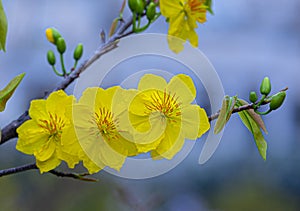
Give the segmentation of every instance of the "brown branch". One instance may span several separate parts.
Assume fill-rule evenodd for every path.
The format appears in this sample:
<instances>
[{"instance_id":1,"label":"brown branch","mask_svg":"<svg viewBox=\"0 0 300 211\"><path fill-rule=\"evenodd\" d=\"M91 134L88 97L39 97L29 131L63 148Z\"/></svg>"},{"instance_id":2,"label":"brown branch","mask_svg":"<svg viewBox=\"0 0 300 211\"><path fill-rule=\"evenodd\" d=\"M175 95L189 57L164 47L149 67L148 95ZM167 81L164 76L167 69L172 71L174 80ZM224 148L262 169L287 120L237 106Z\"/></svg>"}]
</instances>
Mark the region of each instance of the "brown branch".
<instances>
[{"instance_id":1,"label":"brown branch","mask_svg":"<svg viewBox=\"0 0 300 211\"><path fill-rule=\"evenodd\" d=\"M238 107L239 108L234 108L232 113L235 113L246 110L253 109L254 104L252 104L254 103L250 104ZM213 114L210 116L208 118L210 122L218 118L219 116L219 112L220 114L219 110L217 113Z\"/></svg>"},{"instance_id":2,"label":"brown branch","mask_svg":"<svg viewBox=\"0 0 300 211\"><path fill-rule=\"evenodd\" d=\"M27 164L22 166L16 167L11 168L7 169L0 170L0 177L9 175L14 174L21 172L28 171L28 170L37 169L37 167L35 163L31 164Z\"/></svg>"},{"instance_id":3,"label":"brown branch","mask_svg":"<svg viewBox=\"0 0 300 211\"><path fill-rule=\"evenodd\" d=\"M35 163L31 163L33 164L28 164L17 167L15 167L7 169L0 170L0 177L27 171L30 170L34 170L38 169L38 168ZM49 173L59 177L64 177L76 179L86 181L92 182L96 182L97 180L93 178L90 178L84 177L89 175L88 173L78 174L74 173L70 173L62 172L54 170L49 171Z\"/></svg>"}]
</instances>

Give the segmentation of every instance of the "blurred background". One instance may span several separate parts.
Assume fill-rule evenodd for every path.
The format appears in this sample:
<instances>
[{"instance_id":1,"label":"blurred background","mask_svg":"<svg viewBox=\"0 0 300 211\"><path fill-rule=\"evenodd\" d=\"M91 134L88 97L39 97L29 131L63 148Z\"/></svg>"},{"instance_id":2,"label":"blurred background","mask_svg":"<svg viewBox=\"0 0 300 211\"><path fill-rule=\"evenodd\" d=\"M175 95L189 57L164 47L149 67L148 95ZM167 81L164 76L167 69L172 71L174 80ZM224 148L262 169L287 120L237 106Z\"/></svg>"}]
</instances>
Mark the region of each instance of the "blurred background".
<instances>
[{"instance_id":1,"label":"blurred background","mask_svg":"<svg viewBox=\"0 0 300 211\"><path fill-rule=\"evenodd\" d=\"M242 98L247 98L250 90L258 91L259 85L264 76L269 76L273 85L272 90L276 91L288 86L287 98L283 107L264 118L269 134L264 136L268 142L268 159L264 162L260 157L251 135L235 115L226 127L222 141L211 159L203 165L198 165L198 157L203 146L203 141L198 140L193 150L183 162L171 171L159 177L143 180L131 180L119 178L103 171L95 176L100 182L91 183L56 177L49 174L41 175L35 170L0 178L0 210L135 210L225 210L300 210L300 155L299 151L300 107L299 71L300 63L300 2L296 0L284 2L277 0L269 0L263 1L229 0L227 1L214 1L214 16L208 15L208 21L197 29L199 36L199 48L213 64L221 79L226 94L231 95L237 94ZM70 50L67 61L71 64L72 50L79 41L85 45L84 59L88 58L101 43L99 36L102 29L108 32L112 20L117 16L122 0L111 1L49 0L37 1L33 0L19 1L2 0L8 19L9 28L6 53L0 52L0 88L19 73L26 72L26 76L7 106L6 112L0 113L0 128L4 126L24 112L28 107L31 99L42 97L45 91L53 89L60 79L55 76L46 61L46 52L54 47L45 39L44 31L47 27L54 26L61 32L67 41ZM33 157L22 154L15 150L16 139L0 146L0 169L21 165L34 161ZM168 26L162 17L145 32L166 33ZM128 8L124 18L129 17ZM67 92L72 93L72 85Z\"/></svg>"}]
</instances>

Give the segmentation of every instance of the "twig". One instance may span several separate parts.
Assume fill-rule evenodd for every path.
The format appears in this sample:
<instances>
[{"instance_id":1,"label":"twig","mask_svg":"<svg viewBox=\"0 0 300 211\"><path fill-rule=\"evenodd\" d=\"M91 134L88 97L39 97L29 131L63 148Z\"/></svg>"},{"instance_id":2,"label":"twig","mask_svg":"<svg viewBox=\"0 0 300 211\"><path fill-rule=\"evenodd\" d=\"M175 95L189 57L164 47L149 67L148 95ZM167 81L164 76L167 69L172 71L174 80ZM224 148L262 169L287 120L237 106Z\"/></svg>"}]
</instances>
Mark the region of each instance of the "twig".
<instances>
[{"instance_id":1,"label":"twig","mask_svg":"<svg viewBox=\"0 0 300 211\"><path fill-rule=\"evenodd\" d=\"M35 163L31 163L33 164L28 164L17 167L15 167L7 169L0 170L0 177L27 171L30 170L38 169L38 168ZM66 177L80 180L92 182L96 182L97 180L93 178L90 178L84 177L90 175L87 173L80 174L72 173L67 173L54 170L52 170L48 172L58 177Z\"/></svg>"},{"instance_id":2,"label":"twig","mask_svg":"<svg viewBox=\"0 0 300 211\"><path fill-rule=\"evenodd\" d=\"M246 110L253 109L254 104L252 104L254 103L250 104L238 107L239 108L234 108L232 113L235 113ZM217 113L213 114L212 115L208 117L209 121L212 121L218 118L220 113L219 110Z\"/></svg>"},{"instance_id":3,"label":"twig","mask_svg":"<svg viewBox=\"0 0 300 211\"><path fill-rule=\"evenodd\" d=\"M16 167L11 168L7 169L0 170L0 177L8 175L15 174L20 172L29 171L27 170L37 169L37 167L35 163L31 164L27 164L22 166Z\"/></svg>"}]
</instances>

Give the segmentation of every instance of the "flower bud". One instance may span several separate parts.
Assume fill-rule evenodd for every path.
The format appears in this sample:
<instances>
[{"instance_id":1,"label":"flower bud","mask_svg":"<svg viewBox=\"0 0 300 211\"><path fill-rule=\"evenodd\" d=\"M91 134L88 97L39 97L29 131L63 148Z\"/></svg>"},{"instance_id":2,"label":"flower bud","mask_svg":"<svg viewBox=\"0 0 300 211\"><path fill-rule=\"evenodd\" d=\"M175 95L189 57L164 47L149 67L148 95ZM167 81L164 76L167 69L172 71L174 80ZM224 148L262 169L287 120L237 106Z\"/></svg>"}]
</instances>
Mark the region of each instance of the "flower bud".
<instances>
[{"instance_id":1,"label":"flower bud","mask_svg":"<svg viewBox=\"0 0 300 211\"><path fill-rule=\"evenodd\" d=\"M283 91L282 91L278 93L273 96L272 97L271 101L269 105L270 106L270 110L275 110L279 108L283 103L285 99L286 95L287 94Z\"/></svg>"},{"instance_id":2,"label":"flower bud","mask_svg":"<svg viewBox=\"0 0 300 211\"><path fill-rule=\"evenodd\" d=\"M46 36L48 41L56 45L58 38L62 37L61 36L59 32L54 28L47 28L46 31Z\"/></svg>"},{"instance_id":3,"label":"flower bud","mask_svg":"<svg viewBox=\"0 0 300 211\"><path fill-rule=\"evenodd\" d=\"M66 50L66 45L65 40L61 37L59 37L56 44L57 45L57 49L60 54L63 54Z\"/></svg>"},{"instance_id":4,"label":"flower bud","mask_svg":"<svg viewBox=\"0 0 300 211\"><path fill-rule=\"evenodd\" d=\"M80 42L75 49L74 52L73 57L76 61L80 59L83 53L83 46Z\"/></svg>"},{"instance_id":5,"label":"flower bud","mask_svg":"<svg viewBox=\"0 0 300 211\"><path fill-rule=\"evenodd\" d=\"M268 95L271 91L271 85L270 81L268 77L265 77L262 82L260 88L260 90L261 94L266 95Z\"/></svg>"},{"instance_id":6,"label":"flower bud","mask_svg":"<svg viewBox=\"0 0 300 211\"><path fill-rule=\"evenodd\" d=\"M250 92L249 98L250 102L255 103L258 99L256 92L252 91L253 92Z\"/></svg>"},{"instance_id":7,"label":"flower bud","mask_svg":"<svg viewBox=\"0 0 300 211\"><path fill-rule=\"evenodd\" d=\"M130 9L133 13L142 14L144 12L145 6L145 1L143 0L128 0L128 4Z\"/></svg>"},{"instance_id":8,"label":"flower bud","mask_svg":"<svg viewBox=\"0 0 300 211\"><path fill-rule=\"evenodd\" d=\"M147 8L146 15L148 20L150 21L154 19L156 14L156 4L153 2L151 2Z\"/></svg>"},{"instance_id":9,"label":"flower bud","mask_svg":"<svg viewBox=\"0 0 300 211\"><path fill-rule=\"evenodd\" d=\"M48 62L51 66L55 65L56 61L55 55L53 51L51 50L49 50L47 54L47 58Z\"/></svg>"}]
</instances>

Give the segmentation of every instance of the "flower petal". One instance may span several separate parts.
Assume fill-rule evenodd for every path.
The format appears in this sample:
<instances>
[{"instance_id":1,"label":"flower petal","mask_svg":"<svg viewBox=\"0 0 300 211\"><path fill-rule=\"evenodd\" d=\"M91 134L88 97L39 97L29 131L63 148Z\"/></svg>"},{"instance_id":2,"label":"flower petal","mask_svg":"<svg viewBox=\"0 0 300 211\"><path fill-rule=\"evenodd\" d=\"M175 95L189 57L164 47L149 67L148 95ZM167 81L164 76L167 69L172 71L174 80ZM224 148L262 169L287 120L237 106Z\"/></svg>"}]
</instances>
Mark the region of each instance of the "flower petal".
<instances>
[{"instance_id":1,"label":"flower petal","mask_svg":"<svg viewBox=\"0 0 300 211\"><path fill-rule=\"evenodd\" d=\"M199 107L198 110L199 110L200 122L199 132L198 133L198 137L200 137L209 130L210 126L210 124L208 118L208 117L205 110L204 109Z\"/></svg>"},{"instance_id":2,"label":"flower petal","mask_svg":"<svg viewBox=\"0 0 300 211\"><path fill-rule=\"evenodd\" d=\"M51 113L49 114L54 114L60 117L64 117L65 115L65 110L66 106L70 106L75 102L75 98L72 96L67 96L67 95L64 91L60 90L50 94L46 101L46 106L47 112Z\"/></svg>"},{"instance_id":3,"label":"flower petal","mask_svg":"<svg viewBox=\"0 0 300 211\"><path fill-rule=\"evenodd\" d=\"M169 125L166 131L165 130L165 135L156 149L151 152L151 155L153 159L162 159L160 158L172 159L181 149L184 143L184 138L180 132L179 133L180 129L178 126L179 125Z\"/></svg>"},{"instance_id":4,"label":"flower petal","mask_svg":"<svg viewBox=\"0 0 300 211\"><path fill-rule=\"evenodd\" d=\"M181 110L182 118L181 122L182 124L181 130L185 138L191 139L192 140L196 140L198 136L200 124L201 118L200 120L199 109L198 111L199 106L197 105L190 105L185 107Z\"/></svg>"},{"instance_id":5,"label":"flower petal","mask_svg":"<svg viewBox=\"0 0 300 211\"><path fill-rule=\"evenodd\" d=\"M47 160L45 161L36 160L36 164L40 171L40 173L48 172L49 171L54 169L58 166L59 166L61 162L60 158L59 160L55 154Z\"/></svg>"},{"instance_id":6,"label":"flower petal","mask_svg":"<svg viewBox=\"0 0 300 211\"><path fill-rule=\"evenodd\" d=\"M150 89L154 90L158 89L157 90L163 91L166 88L167 84L166 80L163 77L152 74L145 74L140 80L140 81L138 85L138 90L142 90L141 91Z\"/></svg>"},{"instance_id":7,"label":"flower petal","mask_svg":"<svg viewBox=\"0 0 300 211\"><path fill-rule=\"evenodd\" d=\"M177 15L183 8L180 3L184 1L181 0L161 0L159 1L160 5L160 10L163 16L168 17L170 17L177 16Z\"/></svg>"},{"instance_id":8,"label":"flower petal","mask_svg":"<svg viewBox=\"0 0 300 211\"><path fill-rule=\"evenodd\" d=\"M30 104L29 113L29 115L33 120L46 119L49 117L46 107L46 100L42 99L38 99L40 100L32 100Z\"/></svg>"},{"instance_id":9,"label":"flower petal","mask_svg":"<svg viewBox=\"0 0 300 211\"><path fill-rule=\"evenodd\" d=\"M56 141L54 137L50 137L48 141L43 145L43 147L38 150L34 152L34 156L35 156L37 160L41 161L45 161L49 159L54 153L56 149L56 145L55 141Z\"/></svg>"},{"instance_id":10,"label":"flower petal","mask_svg":"<svg viewBox=\"0 0 300 211\"><path fill-rule=\"evenodd\" d=\"M194 84L192 80L189 76L183 74L179 74L179 75L174 76L170 81L167 87L167 91L171 92L172 94L175 93L176 97L178 97L179 102L180 102L183 104L189 104L195 99L196 95L196 90Z\"/></svg>"},{"instance_id":11,"label":"flower petal","mask_svg":"<svg viewBox=\"0 0 300 211\"><path fill-rule=\"evenodd\" d=\"M17 142L16 149L24 153L28 154L32 154L38 149L42 147L48 140L49 136L42 128L38 126L34 120L28 120L20 126L17 130L18 136L19 138Z\"/></svg>"}]
</instances>

